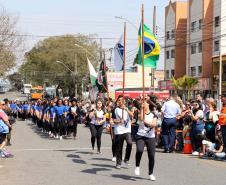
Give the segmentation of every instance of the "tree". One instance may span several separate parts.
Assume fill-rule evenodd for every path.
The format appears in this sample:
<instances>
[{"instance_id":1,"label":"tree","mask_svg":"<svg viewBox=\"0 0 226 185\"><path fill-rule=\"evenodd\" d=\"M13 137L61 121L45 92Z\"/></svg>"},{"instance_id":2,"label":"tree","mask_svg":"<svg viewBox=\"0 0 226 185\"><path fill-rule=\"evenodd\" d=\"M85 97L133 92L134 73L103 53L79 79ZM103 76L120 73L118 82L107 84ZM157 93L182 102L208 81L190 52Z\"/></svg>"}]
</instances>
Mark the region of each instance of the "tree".
<instances>
[{"instance_id":1,"label":"tree","mask_svg":"<svg viewBox=\"0 0 226 185\"><path fill-rule=\"evenodd\" d=\"M85 36L79 34L75 36L71 35L58 36L50 37L36 44L30 51L25 54L26 62L21 66L20 71L23 75L25 81L32 82L33 85L43 85L47 80L49 84L54 85L60 85L64 90L65 95L70 95L75 92L75 87L74 83L76 83L78 87L79 94L81 94L81 86L83 77L88 73L89 73L87 65L87 55L92 62L94 66L97 66L97 59L99 55L99 47L96 41L90 38L90 36ZM56 61L60 61L61 63L56 63ZM62 63L64 63L67 67L65 67ZM78 72L75 77L76 70ZM68 70L70 69L73 73Z\"/></svg>"},{"instance_id":2,"label":"tree","mask_svg":"<svg viewBox=\"0 0 226 185\"><path fill-rule=\"evenodd\" d=\"M4 9L0 7L0 75L2 76L4 75L15 66L16 57L15 56L15 49L16 49L20 46L21 46L22 41L22 37L20 36L19 35L17 29L16 31L17 18L13 17L7 13Z\"/></svg>"},{"instance_id":3,"label":"tree","mask_svg":"<svg viewBox=\"0 0 226 185\"><path fill-rule=\"evenodd\" d=\"M183 99L183 100L190 99L190 94L191 90L194 86L198 84L198 82L197 78L192 77L188 76L184 75L186 76L181 77L177 79L174 78L174 77L171 79L172 83L176 90L177 94L182 95Z\"/></svg>"},{"instance_id":4,"label":"tree","mask_svg":"<svg viewBox=\"0 0 226 185\"><path fill-rule=\"evenodd\" d=\"M16 90L21 90L23 86L23 83L21 74L20 74L17 72L14 73L9 75L8 74L7 79L11 82L9 83L13 86L11 87L18 89Z\"/></svg>"}]
</instances>

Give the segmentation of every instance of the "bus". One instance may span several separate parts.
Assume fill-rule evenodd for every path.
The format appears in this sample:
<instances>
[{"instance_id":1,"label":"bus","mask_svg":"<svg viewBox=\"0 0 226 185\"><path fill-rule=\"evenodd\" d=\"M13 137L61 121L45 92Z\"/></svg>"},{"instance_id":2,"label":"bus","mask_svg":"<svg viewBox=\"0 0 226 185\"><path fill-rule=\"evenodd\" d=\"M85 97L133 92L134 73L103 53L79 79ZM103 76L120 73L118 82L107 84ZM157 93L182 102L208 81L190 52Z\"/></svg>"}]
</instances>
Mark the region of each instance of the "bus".
<instances>
[{"instance_id":1,"label":"bus","mask_svg":"<svg viewBox=\"0 0 226 185\"><path fill-rule=\"evenodd\" d=\"M43 98L44 90L42 86L37 86L32 88L31 87L30 94L30 99L35 100L42 99Z\"/></svg>"},{"instance_id":2,"label":"bus","mask_svg":"<svg viewBox=\"0 0 226 185\"><path fill-rule=\"evenodd\" d=\"M32 85L30 84L24 84L23 87L23 94L30 94L30 90L32 89Z\"/></svg>"}]
</instances>

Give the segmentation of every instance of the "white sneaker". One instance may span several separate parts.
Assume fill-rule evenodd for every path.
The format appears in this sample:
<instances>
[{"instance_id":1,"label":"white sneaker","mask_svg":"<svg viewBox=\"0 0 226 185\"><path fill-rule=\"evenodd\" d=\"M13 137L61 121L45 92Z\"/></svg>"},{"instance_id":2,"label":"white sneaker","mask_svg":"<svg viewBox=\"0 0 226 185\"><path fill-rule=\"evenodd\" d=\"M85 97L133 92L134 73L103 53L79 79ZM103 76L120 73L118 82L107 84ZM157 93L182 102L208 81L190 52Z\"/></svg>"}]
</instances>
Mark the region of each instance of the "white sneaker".
<instances>
[{"instance_id":1,"label":"white sneaker","mask_svg":"<svg viewBox=\"0 0 226 185\"><path fill-rule=\"evenodd\" d=\"M191 153L193 154L191 155L198 156L199 156L199 152L195 151Z\"/></svg>"},{"instance_id":2,"label":"white sneaker","mask_svg":"<svg viewBox=\"0 0 226 185\"><path fill-rule=\"evenodd\" d=\"M116 162L116 157L113 157L112 160L112 162Z\"/></svg>"},{"instance_id":3,"label":"white sneaker","mask_svg":"<svg viewBox=\"0 0 226 185\"><path fill-rule=\"evenodd\" d=\"M140 169L141 168L137 167L135 169L135 175L140 176Z\"/></svg>"},{"instance_id":4,"label":"white sneaker","mask_svg":"<svg viewBox=\"0 0 226 185\"><path fill-rule=\"evenodd\" d=\"M58 138L61 140L63 140L63 137L61 136Z\"/></svg>"},{"instance_id":5,"label":"white sneaker","mask_svg":"<svg viewBox=\"0 0 226 185\"><path fill-rule=\"evenodd\" d=\"M150 176L150 180L152 181L156 181L156 177L152 174Z\"/></svg>"}]
</instances>

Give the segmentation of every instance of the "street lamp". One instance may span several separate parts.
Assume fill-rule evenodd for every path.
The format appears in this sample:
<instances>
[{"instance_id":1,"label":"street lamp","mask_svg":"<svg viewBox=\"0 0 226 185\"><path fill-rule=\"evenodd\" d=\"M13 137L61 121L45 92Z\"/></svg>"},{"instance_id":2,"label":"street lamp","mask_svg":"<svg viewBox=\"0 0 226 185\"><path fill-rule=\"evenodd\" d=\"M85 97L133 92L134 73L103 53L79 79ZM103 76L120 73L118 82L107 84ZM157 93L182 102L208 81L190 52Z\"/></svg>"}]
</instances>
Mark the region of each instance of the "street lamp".
<instances>
[{"instance_id":1,"label":"street lamp","mask_svg":"<svg viewBox=\"0 0 226 185\"><path fill-rule=\"evenodd\" d=\"M95 56L89 51L87 49L76 43L74 45L82 49L86 52L91 56L94 58L96 58L96 56Z\"/></svg>"},{"instance_id":2,"label":"street lamp","mask_svg":"<svg viewBox=\"0 0 226 185\"><path fill-rule=\"evenodd\" d=\"M76 75L76 73L69 68L66 64L60 61L57 61L55 62L61 64L66 68L74 75Z\"/></svg>"},{"instance_id":3,"label":"street lamp","mask_svg":"<svg viewBox=\"0 0 226 185\"><path fill-rule=\"evenodd\" d=\"M125 21L129 23L131 25L137 30L138 30L138 27L132 22L126 18L125 18L121 16L115 16L116 19L120 19Z\"/></svg>"},{"instance_id":4,"label":"street lamp","mask_svg":"<svg viewBox=\"0 0 226 185\"><path fill-rule=\"evenodd\" d=\"M62 65L73 74L74 78L74 82L75 88L74 86L75 90L75 96L77 99L77 84L75 83L76 79L76 77L77 73L71 70L64 62L60 61L56 61L56 63L58 63Z\"/></svg>"}]
</instances>

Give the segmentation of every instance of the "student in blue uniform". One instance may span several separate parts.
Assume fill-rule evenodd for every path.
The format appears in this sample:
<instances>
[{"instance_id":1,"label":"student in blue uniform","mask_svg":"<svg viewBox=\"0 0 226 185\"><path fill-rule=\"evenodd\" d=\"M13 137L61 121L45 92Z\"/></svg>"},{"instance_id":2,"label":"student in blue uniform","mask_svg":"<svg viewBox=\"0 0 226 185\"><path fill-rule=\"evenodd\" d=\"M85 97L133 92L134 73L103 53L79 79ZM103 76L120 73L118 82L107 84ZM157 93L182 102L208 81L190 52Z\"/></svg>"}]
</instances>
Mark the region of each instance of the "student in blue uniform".
<instances>
[{"instance_id":1,"label":"student in blue uniform","mask_svg":"<svg viewBox=\"0 0 226 185\"><path fill-rule=\"evenodd\" d=\"M19 108L16 103L16 101L14 101L10 103L10 107L12 114L14 118L17 118L17 116Z\"/></svg>"},{"instance_id":2,"label":"student in blue uniform","mask_svg":"<svg viewBox=\"0 0 226 185\"><path fill-rule=\"evenodd\" d=\"M29 110L30 109L29 105L27 101L25 101L22 106L22 119L23 121L27 119L28 118Z\"/></svg>"},{"instance_id":3,"label":"student in blue uniform","mask_svg":"<svg viewBox=\"0 0 226 185\"><path fill-rule=\"evenodd\" d=\"M64 107L63 102L60 98L57 102L57 104L58 105L54 106L54 113L55 111L54 119L57 125L59 135L59 139L61 140L64 138L62 137L64 133L65 121L65 105ZM58 138L58 134L57 137L55 138Z\"/></svg>"}]
</instances>

